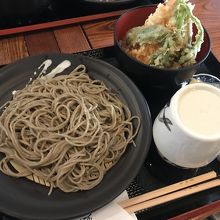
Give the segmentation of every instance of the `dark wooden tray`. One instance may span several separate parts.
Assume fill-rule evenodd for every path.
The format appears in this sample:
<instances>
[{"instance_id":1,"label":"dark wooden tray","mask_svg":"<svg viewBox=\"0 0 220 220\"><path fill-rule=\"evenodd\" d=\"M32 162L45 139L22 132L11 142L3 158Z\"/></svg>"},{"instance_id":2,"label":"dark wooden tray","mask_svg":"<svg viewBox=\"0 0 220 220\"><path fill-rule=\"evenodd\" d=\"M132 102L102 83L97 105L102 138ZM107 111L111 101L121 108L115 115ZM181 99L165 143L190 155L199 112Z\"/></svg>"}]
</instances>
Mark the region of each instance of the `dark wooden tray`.
<instances>
[{"instance_id":1,"label":"dark wooden tray","mask_svg":"<svg viewBox=\"0 0 220 220\"><path fill-rule=\"evenodd\" d=\"M163 1L161 0L138 0L127 2L118 3L118 1L114 3L102 4L98 3L96 4L91 1L85 2L82 0L77 1L67 0L63 0L62 3L58 0L56 0L47 10L36 15L25 17L0 17L0 36L10 35L12 34L28 32L32 31L58 27L70 25L86 22L96 21L102 19L117 17L124 13L127 9L138 6L142 5L155 4Z\"/></svg>"},{"instance_id":2,"label":"dark wooden tray","mask_svg":"<svg viewBox=\"0 0 220 220\"><path fill-rule=\"evenodd\" d=\"M168 165L163 165L159 167L151 166L158 157L155 151L155 147L153 141L152 142L151 149L142 168L137 176L127 189L130 198L144 193L190 177L192 177L209 171L214 170L219 174L220 170L220 164L217 160L213 161L210 165L196 170L181 170L177 168L171 167ZM212 189L208 190L170 202L137 213L137 217L139 220L168 219L183 213L220 199L220 186ZM166 89L150 88L140 88L146 99L149 105L153 121L160 110L174 93L175 91ZM106 48L92 50L80 53L82 55L94 57L98 59L101 59L115 66L123 71L122 68L114 56L115 52L113 47L108 47ZM219 74L220 64L211 52L204 64L202 64L198 72L201 73L208 73L220 78L220 72ZM16 220L14 218L0 214L0 220Z\"/></svg>"},{"instance_id":3,"label":"dark wooden tray","mask_svg":"<svg viewBox=\"0 0 220 220\"><path fill-rule=\"evenodd\" d=\"M150 151L143 166L138 175L130 185L127 190L130 197L133 197L158 188L204 173L209 171L214 170L218 173L220 172L220 163L216 160L208 166L195 170L183 170L171 166L162 161L161 162L160 166L154 164L155 161L160 160L156 152L154 143L152 140ZM137 213L138 220L144 220L167 219L188 211L197 208L214 201L220 199L220 186L215 188L199 193L174 201ZM147 101L150 108L153 121L159 112L173 94L174 94L175 90L141 87L139 86ZM82 54L104 60L115 66L123 71L123 69L115 58L115 52L113 46L101 49L93 50L81 53ZM219 74L220 64L211 51L210 54L204 63L200 67L197 73L207 73L220 78L220 72Z\"/></svg>"}]
</instances>

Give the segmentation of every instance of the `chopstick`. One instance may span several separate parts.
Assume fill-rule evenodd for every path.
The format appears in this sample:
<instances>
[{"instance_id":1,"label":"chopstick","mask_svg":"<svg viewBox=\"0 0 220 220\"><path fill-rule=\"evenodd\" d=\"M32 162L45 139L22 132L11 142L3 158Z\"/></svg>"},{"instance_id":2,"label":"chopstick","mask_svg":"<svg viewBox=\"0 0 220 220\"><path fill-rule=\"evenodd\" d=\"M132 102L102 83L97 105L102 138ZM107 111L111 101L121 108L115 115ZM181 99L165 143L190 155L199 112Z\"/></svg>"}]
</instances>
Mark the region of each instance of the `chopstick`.
<instances>
[{"instance_id":1,"label":"chopstick","mask_svg":"<svg viewBox=\"0 0 220 220\"><path fill-rule=\"evenodd\" d=\"M128 212L131 213L139 211L145 209L171 201L189 195L205 190L218 186L220 186L220 180L218 179L197 185L172 193L166 195L140 203L126 208L124 209Z\"/></svg>"},{"instance_id":2,"label":"chopstick","mask_svg":"<svg viewBox=\"0 0 220 220\"><path fill-rule=\"evenodd\" d=\"M130 199L125 201L120 202L119 205L123 208L124 208L149 200L178 190L181 189L206 181L217 177L217 176L216 172L212 171L207 173L179 182L156 190L155 190Z\"/></svg>"},{"instance_id":3,"label":"chopstick","mask_svg":"<svg viewBox=\"0 0 220 220\"><path fill-rule=\"evenodd\" d=\"M153 191L133 198L119 203L120 206L130 213L155 206L176 199L198 192L211 188L218 186L220 186L220 180L217 179L204 183L201 182L207 181L213 179L217 177L217 174L213 171L212 171L205 174L176 183ZM197 185L199 184L197 183L203 183L201 184Z\"/></svg>"}]
</instances>

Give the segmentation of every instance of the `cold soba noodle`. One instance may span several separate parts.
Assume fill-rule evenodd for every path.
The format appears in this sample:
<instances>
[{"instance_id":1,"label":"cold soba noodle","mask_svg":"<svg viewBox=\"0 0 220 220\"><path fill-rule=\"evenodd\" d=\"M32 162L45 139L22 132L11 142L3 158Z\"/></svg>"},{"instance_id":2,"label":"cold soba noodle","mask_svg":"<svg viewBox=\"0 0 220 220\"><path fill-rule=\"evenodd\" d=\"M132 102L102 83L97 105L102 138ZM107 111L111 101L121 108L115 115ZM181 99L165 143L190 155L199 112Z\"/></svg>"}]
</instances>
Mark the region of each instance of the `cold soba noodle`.
<instances>
[{"instance_id":1,"label":"cold soba noodle","mask_svg":"<svg viewBox=\"0 0 220 220\"><path fill-rule=\"evenodd\" d=\"M15 93L12 101L9 101L8 105L0 117L0 136L1 140L0 151L4 156L0 162L0 167L1 171L8 175L16 177L26 177L29 175L34 175L50 183L51 189L56 186L65 192L74 192L80 190L89 190L98 184L102 180L104 175L111 167L115 165L125 151L127 146L132 140L137 133L140 122L138 116L132 116L127 106L99 80L92 80L86 72L86 67L80 64L71 74L52 77L43 76L38 78L30 85ZM14 163L23 168L20 172L12 167ZM137 128L133 128L133 120L137 120Z\"/></svg>"}]
</instances>

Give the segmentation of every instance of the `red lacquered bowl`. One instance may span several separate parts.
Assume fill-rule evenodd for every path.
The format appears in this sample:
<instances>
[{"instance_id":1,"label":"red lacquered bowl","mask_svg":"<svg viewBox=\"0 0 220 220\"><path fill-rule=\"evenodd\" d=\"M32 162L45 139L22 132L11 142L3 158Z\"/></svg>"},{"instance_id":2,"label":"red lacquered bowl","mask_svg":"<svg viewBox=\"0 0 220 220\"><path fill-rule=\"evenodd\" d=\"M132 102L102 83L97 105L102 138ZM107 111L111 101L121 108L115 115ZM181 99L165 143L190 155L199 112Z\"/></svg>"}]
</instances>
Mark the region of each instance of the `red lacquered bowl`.
<instances>
[{"instance_id":1,"label":"red lacquered bowl","mask_svg":"<svg viewBox=\"0 0 220 220\"><path fill-rule=\"evenodd\" d=\"M188 81L198 70L200 66L205 60L208 56L210 52L210 39L208 33L204 28L204 41L200 51L197 55L195 64L190 66L174 69L160 68L148 65L141 62L126 53L122 46L122 40L125 38L127 31L134 27L138 26L143 25L148 16L156 10L157 5L148 5L134 8L129 10L120 16L120 17L116 23L114 34L114 40L116 52L116 56L121 65L123 69L127 74L136 84L141 86L146 85L164 87L173 87L180 86L184 81Z\"/></svg>"}]
</instances>

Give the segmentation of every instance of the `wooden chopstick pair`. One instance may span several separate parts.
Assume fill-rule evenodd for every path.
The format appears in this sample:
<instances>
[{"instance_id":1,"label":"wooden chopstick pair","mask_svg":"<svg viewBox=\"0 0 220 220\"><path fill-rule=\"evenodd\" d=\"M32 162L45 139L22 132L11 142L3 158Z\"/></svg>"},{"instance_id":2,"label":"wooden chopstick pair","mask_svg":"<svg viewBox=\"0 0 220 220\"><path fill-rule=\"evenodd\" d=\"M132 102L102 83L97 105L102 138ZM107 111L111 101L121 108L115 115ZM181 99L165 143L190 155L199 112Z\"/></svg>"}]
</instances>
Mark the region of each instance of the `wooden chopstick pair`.
<instances>
[{"instance_id":1,"label":"wooden chopstick pair","mask_svg":"<svg viewBox=\"0 0 220 220\"><path fill-rule=\"evenodd\" d=\"M215 178L217 178L217 176L216 172L212 171L189 179L167 186L150 192L149 192L133 198L120 202L119 205L123 208L129 213L132 213L158 205L186 196L212 188L217 187L215 186L220 186L220 180Z\"/></svg>"}]
</instances>

